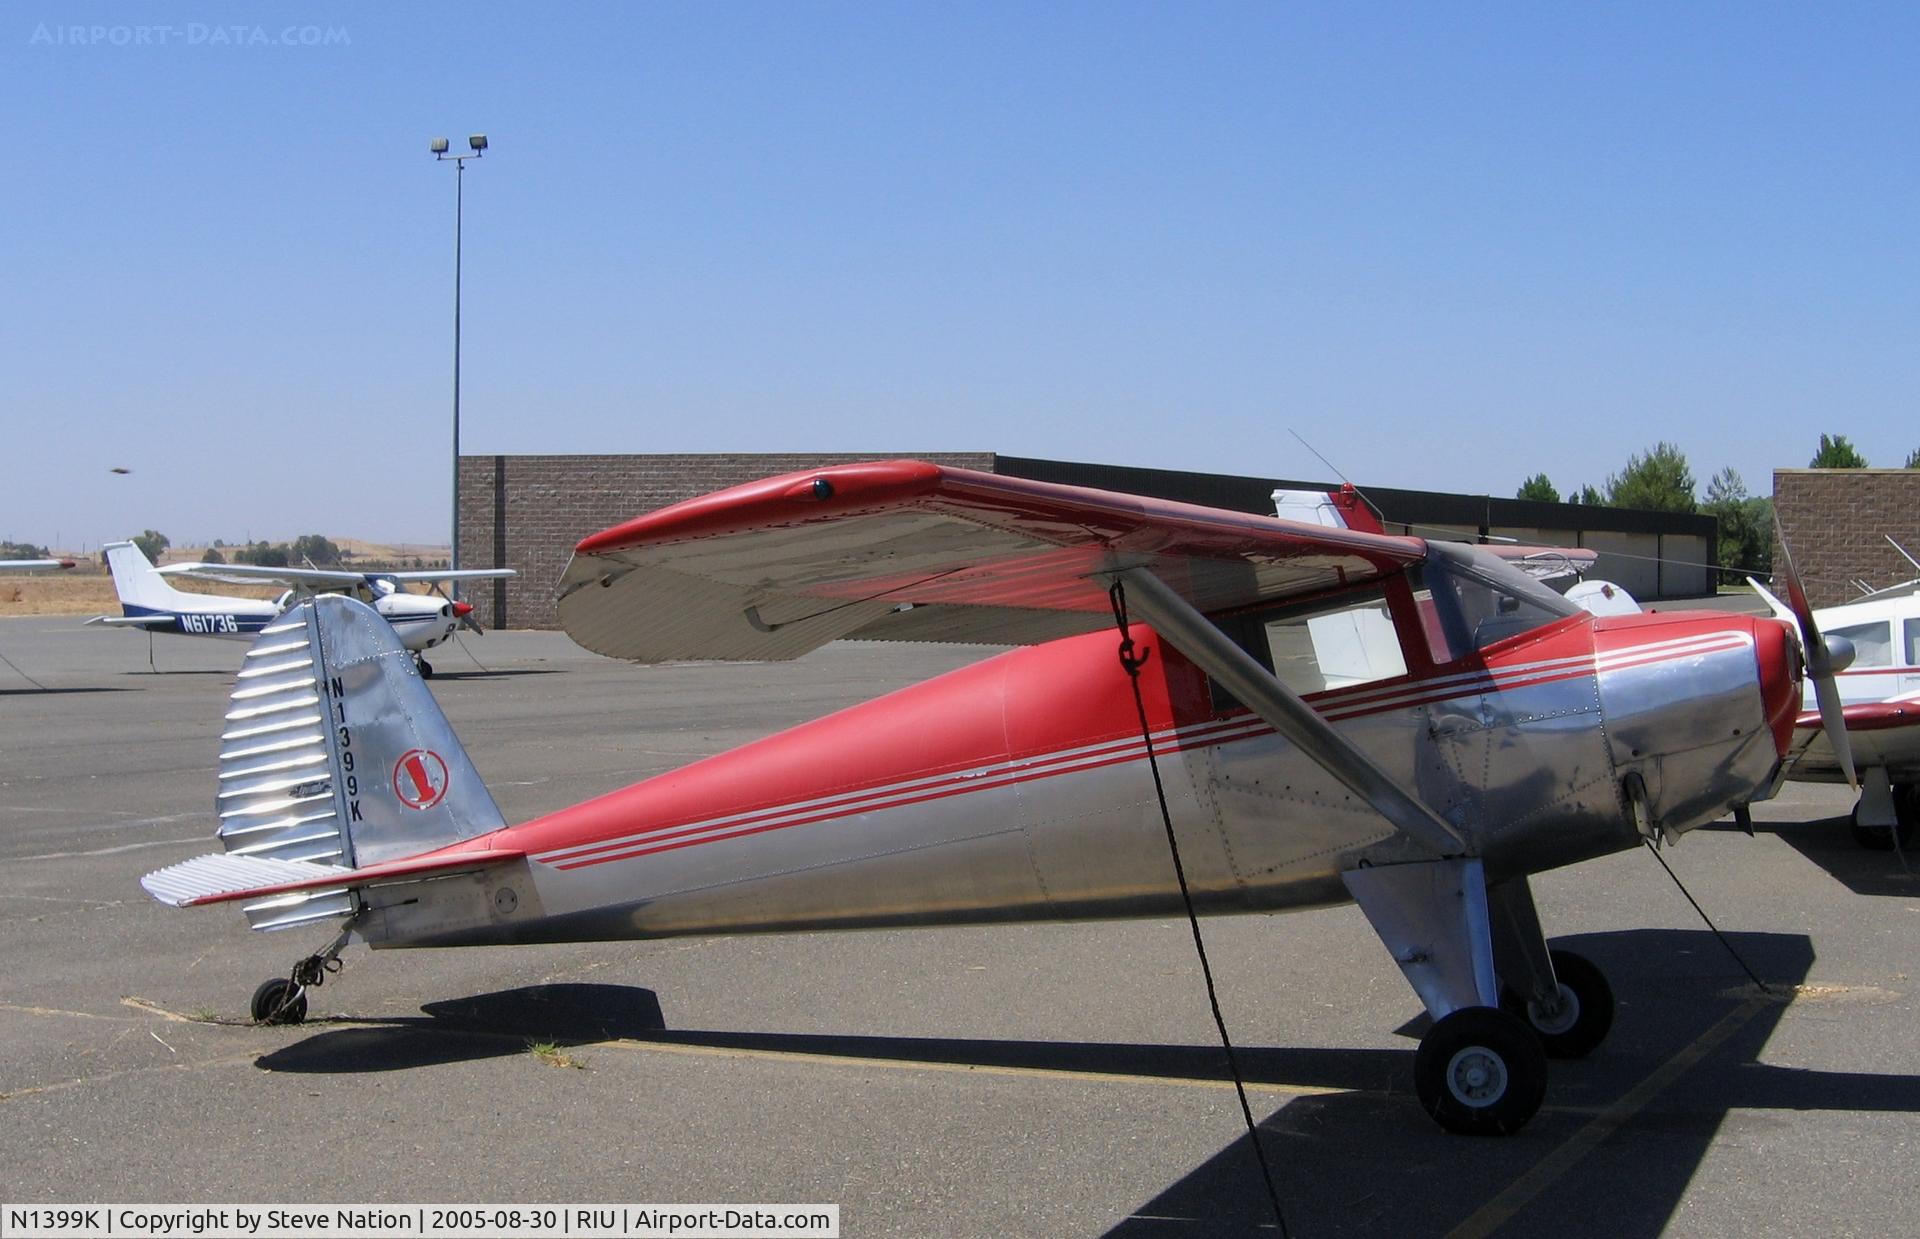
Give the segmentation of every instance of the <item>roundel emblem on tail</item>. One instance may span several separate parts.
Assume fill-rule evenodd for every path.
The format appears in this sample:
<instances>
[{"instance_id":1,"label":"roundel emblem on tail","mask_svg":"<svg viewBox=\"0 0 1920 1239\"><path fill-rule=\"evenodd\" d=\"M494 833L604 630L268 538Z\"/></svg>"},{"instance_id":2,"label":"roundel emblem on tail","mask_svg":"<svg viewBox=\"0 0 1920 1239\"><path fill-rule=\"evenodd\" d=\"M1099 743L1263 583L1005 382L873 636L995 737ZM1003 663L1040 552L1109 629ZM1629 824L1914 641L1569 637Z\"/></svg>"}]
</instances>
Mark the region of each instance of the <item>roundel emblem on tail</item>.
<instances>
[{"instance_id":1,"label":"roundel emblem on tail","mask_svg":"<svg viewBox=\"0 0 1920 1239\"><path fill-rule=\"evenodd\" d=\"M430 750L416 748L408 751L399 758L393 769L392 786L397 797L406 807L418 810L430 809L441 801L449 790L450 782L448 767L440 755Z\"/></svg>"}]
</instances>

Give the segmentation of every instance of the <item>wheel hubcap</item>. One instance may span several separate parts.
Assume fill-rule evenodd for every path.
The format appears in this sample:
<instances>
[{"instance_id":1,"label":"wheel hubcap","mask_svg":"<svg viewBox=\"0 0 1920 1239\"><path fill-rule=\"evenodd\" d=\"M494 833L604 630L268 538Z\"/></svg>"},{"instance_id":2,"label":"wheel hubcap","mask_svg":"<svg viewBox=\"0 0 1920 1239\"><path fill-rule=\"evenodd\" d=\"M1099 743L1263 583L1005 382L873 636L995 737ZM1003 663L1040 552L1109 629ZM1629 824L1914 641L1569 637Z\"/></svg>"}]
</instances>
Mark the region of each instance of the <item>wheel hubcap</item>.
<instances>
[{"instance_id":1,"label":"wheel hubcap","mask_svg":"<svg viewBox=\"0 0 1920 1239\"><path fill-rule=\"evenodd\" d=\"M1468 1046L1455 1053L1449 1063L1446 1075L1449 1090L1458 1101L1469 1106L1483 1107L1498 1101L1506 1090L1508 1075L1503 1059L1495 1051L1483 1046Z\"/></svg>"},{"instance_id":2,"label":"wheel hubcap","mask_svg":"<svg viewBox=\"0 0 1920 1239\"><path fill-rule=\"evenodd\" d=\"M1572 1029L1579 1019L1580 1007L1577 995L1562 982L1558 987L1559 1002L1555 1008L1548 1009L1530 1000L1527 1005L1529 1020L1537 1031L1544 1035L1556 1035L1565 1033Z\"/></svg>"}]
</instances>

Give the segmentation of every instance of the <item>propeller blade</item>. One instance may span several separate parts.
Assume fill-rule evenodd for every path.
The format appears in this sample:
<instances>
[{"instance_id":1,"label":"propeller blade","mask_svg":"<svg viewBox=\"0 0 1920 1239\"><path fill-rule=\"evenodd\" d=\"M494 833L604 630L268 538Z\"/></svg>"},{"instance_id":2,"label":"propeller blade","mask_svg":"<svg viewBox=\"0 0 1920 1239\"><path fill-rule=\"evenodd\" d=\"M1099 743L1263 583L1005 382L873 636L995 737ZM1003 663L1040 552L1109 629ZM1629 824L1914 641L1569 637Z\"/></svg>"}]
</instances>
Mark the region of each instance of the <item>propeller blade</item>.
<instances>
[{"instance_id":1,"label":"propeller blade","mask_svg":"<svg viewBox=\"0 0 1920 1239\"><path fill-rule=\"evenodd\" d=\"M473 609L471 604L453 599L444 588L444 582L435 581L428 584L431 592L440 596L449 603L458 626L467 629L477 636L485 635L485 630L471 615Z\"/></svg>"},{"instance_id":2,"label":"propeller blade","mask_svg":"<svg viewBox=\"0 0 1920 1239\"><path fill-rule=\"evenodd\" d=\"M1798 574L1776 514L1775 531L1779 546L1788 603L1800 634L1808 678L1813 681L1823 727L1838 764L1850 787L1857 791L1859 786L1844 720L1843 705L1834 676L1838 669L1834 655L1822 635ZM1849 655L1841 664L1852 661Z\"/></svg>"}]
</instances>

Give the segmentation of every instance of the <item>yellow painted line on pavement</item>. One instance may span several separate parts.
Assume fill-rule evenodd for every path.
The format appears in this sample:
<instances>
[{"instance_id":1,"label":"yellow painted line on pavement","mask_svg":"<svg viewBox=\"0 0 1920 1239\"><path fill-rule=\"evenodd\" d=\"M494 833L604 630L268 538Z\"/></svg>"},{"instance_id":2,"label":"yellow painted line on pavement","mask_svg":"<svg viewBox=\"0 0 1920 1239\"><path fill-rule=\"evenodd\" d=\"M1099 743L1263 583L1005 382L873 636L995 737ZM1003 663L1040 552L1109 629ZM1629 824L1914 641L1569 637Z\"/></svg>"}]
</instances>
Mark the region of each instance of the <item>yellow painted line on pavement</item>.
<instances>
[{"instance_id":1,"label":"yellow painted line on pavement","mask_svg":"<svg viewBox=\"0 0 1920 1239\"><path fill-rule=\"evenodd\" d=\"M1648 1076L1547 1155L1513 1183L1448 1233L1447 1239L1482 1239L1502 1226L1656 1098L1690 1068L1722 1044L1764 1008L1778 1003L1775 997L1754 997L1739 1006L1654 1070Z\"/></svg>"},{"instance_id":2,"label":"yellow painted line on pavement","mask_svg":"<svg viewBox=\"0 0 1920 1239\"><path fill-rule=\"evenodd\" d=\"M616 1039L568 1047L580 1049L609 1048L707 1057L886 1068L900 1070L1051 1079L1067 1081L1121 1083L1232 1090L1232 1080L990 1064L973 1064L813 1052L713 1046L639 1039ZM1364 1091L1338 1087L1264 1082L1247 1082L1247 1092L1295 1097L1340 1095Z\"/></svg>"}]
</instances>

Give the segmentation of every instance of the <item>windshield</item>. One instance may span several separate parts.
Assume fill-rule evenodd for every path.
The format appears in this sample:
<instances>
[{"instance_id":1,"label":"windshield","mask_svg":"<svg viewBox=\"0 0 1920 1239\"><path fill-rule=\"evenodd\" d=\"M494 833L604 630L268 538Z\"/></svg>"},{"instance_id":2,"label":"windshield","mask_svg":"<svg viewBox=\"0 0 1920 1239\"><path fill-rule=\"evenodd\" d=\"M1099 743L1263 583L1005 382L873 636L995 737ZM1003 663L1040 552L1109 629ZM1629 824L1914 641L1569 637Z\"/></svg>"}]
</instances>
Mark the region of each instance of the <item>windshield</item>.
<instances>
[{"instance_id":1,"label":"windshield","mask_svg":"<svg viewBox=\"0 0 1920 1239\"><path fill-rule=\"evenodd\" d=\"M1578 606L1494 556L1466 544L1430 541L1423 574L1425 586L1431 590L1434 608L1452 653L1458 657L1514 636L1582 612Z\"/></svg>"}]
</instances>

